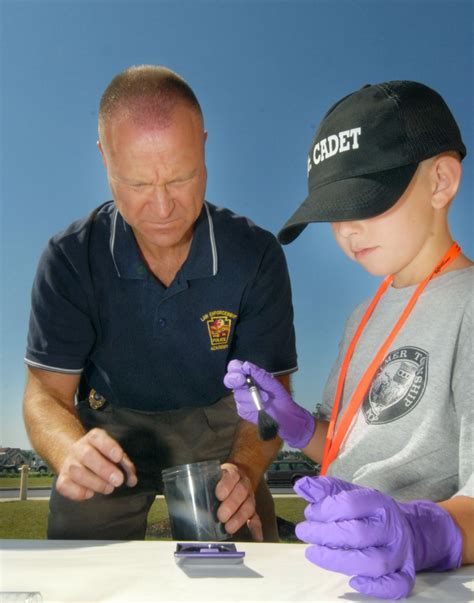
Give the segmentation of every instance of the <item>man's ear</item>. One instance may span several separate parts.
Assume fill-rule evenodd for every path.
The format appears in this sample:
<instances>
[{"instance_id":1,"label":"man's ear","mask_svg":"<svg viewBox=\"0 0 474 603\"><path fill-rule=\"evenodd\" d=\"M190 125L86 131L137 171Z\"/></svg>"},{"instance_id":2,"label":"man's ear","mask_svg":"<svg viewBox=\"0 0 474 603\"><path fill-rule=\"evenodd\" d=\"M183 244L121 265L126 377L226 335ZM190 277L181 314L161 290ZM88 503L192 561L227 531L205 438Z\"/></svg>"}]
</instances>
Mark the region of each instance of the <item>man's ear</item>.
<instances>
[{"instance_id":1,"label":"man's ear","mask_svg":"<svg viewBox=\"0 0 474 603\"><path fill-rule=\"evenodd\" d=\"M102 157L103 162L105 166L106 168L107 166L107 164L105 155L103 147L101 142L99 138L97 141L97 146L99 150Z\"/></svg>"},{"instance_id":2,"label":"man's ear","mask_svg":"<svg viewBox=\"0 0 474 603\"><path fill-rule=\"evenodd\" d=\"M433 183L432 204L435 209L440 209L449 205L449 204L456 194L460 183L462 171L461 162L456 158L449 154L442 154L435 158L432 167L432 181Z\"/></svg>"}]
</instances>

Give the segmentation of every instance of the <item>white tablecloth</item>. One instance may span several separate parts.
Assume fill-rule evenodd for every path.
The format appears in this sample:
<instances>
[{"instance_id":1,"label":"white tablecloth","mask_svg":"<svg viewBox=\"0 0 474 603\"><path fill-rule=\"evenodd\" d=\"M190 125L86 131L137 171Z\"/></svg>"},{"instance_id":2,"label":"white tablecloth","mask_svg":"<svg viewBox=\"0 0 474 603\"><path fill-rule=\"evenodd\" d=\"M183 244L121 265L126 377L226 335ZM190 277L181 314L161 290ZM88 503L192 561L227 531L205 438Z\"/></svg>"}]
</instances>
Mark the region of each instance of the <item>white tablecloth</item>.
<instances>
[{"instance_id":1,"label":"white tablecloth","mask_svg":"<svg viewBox=\"0 0 474 603\"><path fill-rule=\"evenodd\" d=\"M177 543L168 541L112 542L2 540L0 562L1 572L0 591L41 591L44 603L161 602L190 602L211 601L249 603L253 601L292 601L377 601L368 597L364 597L350 588L346 576L323 570L305 560L303 544L273 544L237 543L237 549L245 551L244 564L232 566L183 568L175 563L173 554ZM420 573L410 601L467 602L474 600L474 565L456 571L438 574L432 573Z\"/></svg>"}]
</instances>

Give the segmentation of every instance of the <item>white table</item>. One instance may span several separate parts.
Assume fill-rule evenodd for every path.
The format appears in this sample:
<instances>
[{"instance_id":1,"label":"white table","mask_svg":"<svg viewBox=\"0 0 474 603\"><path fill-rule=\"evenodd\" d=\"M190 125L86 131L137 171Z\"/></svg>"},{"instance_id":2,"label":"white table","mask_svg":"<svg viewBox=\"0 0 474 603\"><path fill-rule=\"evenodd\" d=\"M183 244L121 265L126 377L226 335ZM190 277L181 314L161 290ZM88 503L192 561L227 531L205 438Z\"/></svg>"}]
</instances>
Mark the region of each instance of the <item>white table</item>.
<instances>
[{"instance_id":1,"label":"white table","mask_svg":"<svg viewBox=\"0 0 474 603\"><path fill-rule=\"evenodd\" d=\"M148 541L114 542L1 540L0 545L0 591L41 591L44 603L161 602L190 602L209 601L249 603L253 601L292 601L373 601L377 599L364 597L350 588L346 576L320 569L304 559L304 544L273 544L237 543L237 549L246 552L244 564L217 568L195 567L186 570L176 564L173 555L176 543L169 541ZM474 565L456 571L439 574L423 573L418 575L417 584L409 601L465 602L474 601Z\"/></svg>"}]
</instances>

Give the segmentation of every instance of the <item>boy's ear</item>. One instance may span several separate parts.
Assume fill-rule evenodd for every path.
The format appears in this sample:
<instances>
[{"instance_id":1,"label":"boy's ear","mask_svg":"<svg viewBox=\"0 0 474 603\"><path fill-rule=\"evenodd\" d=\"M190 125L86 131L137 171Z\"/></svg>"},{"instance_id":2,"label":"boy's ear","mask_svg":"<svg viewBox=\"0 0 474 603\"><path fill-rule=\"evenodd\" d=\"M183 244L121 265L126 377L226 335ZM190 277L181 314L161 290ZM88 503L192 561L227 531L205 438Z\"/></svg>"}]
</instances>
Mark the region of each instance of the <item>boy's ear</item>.
<instances>
[{"instance_id":1,"label":"boy's ear","mask_svg":"<svg viewBox=\"0 0 474 603\"><path fill-rule=\"evenodd\" d=\"M442 154L435 158L432 167L432 181L433 185L432 192L432 204L435 209L440 209L449 205L449 204L456 194L460 183L462 171L461 162L456 158L449 154Z\"/></svg>"}]
</instances>

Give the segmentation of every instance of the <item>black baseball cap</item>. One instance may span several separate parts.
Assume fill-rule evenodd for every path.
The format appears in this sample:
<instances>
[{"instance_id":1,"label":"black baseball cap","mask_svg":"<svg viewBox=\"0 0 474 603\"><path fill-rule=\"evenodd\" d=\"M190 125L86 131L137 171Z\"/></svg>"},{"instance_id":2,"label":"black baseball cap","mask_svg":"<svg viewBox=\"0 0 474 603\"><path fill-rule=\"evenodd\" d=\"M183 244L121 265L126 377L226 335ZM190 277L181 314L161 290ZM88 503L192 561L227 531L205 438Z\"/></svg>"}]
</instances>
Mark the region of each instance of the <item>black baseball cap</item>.
<instances>
[{"instance_id":1,"label":"black baseball cap","mask_svg":"<svg viewBox=\"0 0 474 603\"><path fill-rule=\"evenodd\" d=\"M467 154L457 123L444 100L437 92L425 85L414 81L390 81L364 87L335 103L326 114L321 123L311 146L308 157L308 196L279 232L278 239L283 244L291 243L310 222L331 222L366 219L384 213L399 199L408 186L420 162L445 151L458 151L462 159Z\"/></svg>"}]
</instances>

